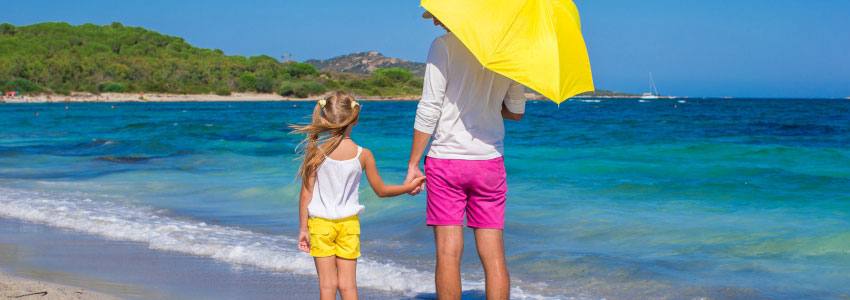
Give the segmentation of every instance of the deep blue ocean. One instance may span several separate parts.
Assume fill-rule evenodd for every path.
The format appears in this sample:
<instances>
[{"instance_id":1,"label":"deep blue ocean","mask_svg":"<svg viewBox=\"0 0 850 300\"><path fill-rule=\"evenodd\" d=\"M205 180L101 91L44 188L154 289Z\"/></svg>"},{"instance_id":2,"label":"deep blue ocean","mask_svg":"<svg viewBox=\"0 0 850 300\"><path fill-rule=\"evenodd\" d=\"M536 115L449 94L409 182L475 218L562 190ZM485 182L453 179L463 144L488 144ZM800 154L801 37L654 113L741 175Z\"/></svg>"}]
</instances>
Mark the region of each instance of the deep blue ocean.
<instances>
[{"instance_id":1,"label":"deep blue ocean","mask_svg":"<svg viewBox=\"0 0 850 300\"><path fill-rule=\"evenodd\" d=\"M516 298L686 299L704 297L715 299L850 299L850 100L689 99L642 102L634 100L583 99L558 105L548 102L529 102L525 120L507 123L506 155L509 189L506 223L506 247ZM178 251L280 272L313 274L310 256L296 251L298 179L295 148L301 137L288 134L287 124L307 122L313 102L258 102L252 103L106 103L0 104L0 217L18 219L117 239L147 243L154 250ZM365 185L361 186L363 255L358 269L360 286L414 294L432 291L433 244L431 230L425 226L425 194L380 200ZM375 153L385 181L400 182L404 177L416 102L364 102L361 119L352 137ZM464 289L483 289L482 275L470 234L464 259Z\"/></svg>"}]
</instances>

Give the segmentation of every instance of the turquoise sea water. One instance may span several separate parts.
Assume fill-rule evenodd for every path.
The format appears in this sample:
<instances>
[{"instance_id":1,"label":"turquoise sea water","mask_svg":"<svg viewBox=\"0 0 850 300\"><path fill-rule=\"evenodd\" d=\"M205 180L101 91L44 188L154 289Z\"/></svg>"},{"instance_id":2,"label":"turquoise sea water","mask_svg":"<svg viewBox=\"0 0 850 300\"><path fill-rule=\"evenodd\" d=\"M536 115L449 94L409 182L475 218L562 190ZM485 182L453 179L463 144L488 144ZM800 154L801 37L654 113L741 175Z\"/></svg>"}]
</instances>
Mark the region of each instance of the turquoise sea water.
<instances>
[{"instance_id":1,"label":"turquoise sea water","mask_svg":"<svg viewBox=\"0 0 850 300\"><path fill-rule=\"evenodd\" d=\"M545 102L530 102L525 120L507 125L506 154L509 189L505 240L517 298L687 298L754 299L849 298L850 283L850 100L686 100L684 104L676 101L596 100L572 101L559 106ZM19 219L119 239L148 243L152 249L184 252L281 272L311 274L311 259L295 251L298 187L294 149L301 137L289 135L286 124L305 121L312 103L124 103L113 104L0 104L0 217ZM433 243L430 230L424 226L424 195L380 200L363 185L363 258L358 269L360 285L415 295L432 292ZM385 180L399 182L404 176L415 102L366 102L353 139L374 152ZM482 277L471 236L467 236L464 289L482 289Z\"/></svg>"}]
</instances>

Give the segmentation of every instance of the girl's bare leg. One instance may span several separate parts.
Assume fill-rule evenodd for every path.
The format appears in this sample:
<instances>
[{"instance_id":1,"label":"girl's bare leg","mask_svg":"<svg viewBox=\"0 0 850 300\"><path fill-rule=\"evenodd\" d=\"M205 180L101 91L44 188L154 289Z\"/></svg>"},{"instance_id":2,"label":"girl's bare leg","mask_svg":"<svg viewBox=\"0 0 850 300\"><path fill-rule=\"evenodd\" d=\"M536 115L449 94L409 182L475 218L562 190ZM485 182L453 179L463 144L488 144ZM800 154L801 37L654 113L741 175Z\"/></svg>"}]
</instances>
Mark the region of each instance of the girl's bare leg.
<instances>
[{"instance_id":1,"label":"girl's bare leg","mask_svg":"<svg viewBox=\"0 0 850 300\"><path fill-rule=\"evenodd\" d=\"M338 287L343 300L354 300L358 299L356 280L356 260L345 259L341 258L336 258L336 263L338 275Z\"/></svg>"},{"instance_id":2,"label":"girl's bare leg","mask_svg":"<svg viewBox=\"0 0 850 300\"><path fill-rule=\"evenodd\" d=\"M315 257L314 259L319 280L320 294L320 300L335 300L337 291L339 287L338 274L335 255L329 257Z\"/></svg>"}]
</instances>

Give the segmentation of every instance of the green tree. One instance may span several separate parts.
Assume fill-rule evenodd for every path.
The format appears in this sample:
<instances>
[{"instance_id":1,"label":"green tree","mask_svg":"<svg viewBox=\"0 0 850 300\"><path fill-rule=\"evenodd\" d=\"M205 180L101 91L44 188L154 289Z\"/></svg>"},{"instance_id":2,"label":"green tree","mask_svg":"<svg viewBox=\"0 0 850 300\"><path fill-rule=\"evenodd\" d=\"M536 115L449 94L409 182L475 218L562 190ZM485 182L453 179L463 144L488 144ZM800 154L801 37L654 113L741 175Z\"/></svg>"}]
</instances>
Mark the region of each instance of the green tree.
<instances>
[{"instance_id":1,"label":"green tree","mask_svg":"<svg viewBox=\"0 0 850 300\"><path fill-rule=\"evenodd\" d=\"M127 85L117 82L105 82L98 85L98 88L99 92L121 93L127 92L128 90Z\"/></svg>"},{"instance_id":2,"label":"green tree","mask_svg":"<svg viewBox=\"0 0 850 300\"><path fill-rule=\"evenodd\" d=\"M256 87L257 79L251 72L245 72L240 75L237 87L239 91L257 91Z\"/></svg>"},{"instance_id":3,"label":"green tree","mask_svg":"<svg viewBox=\"0 0 850 300\"><path fill-rule=\"evenodd\" d=\"M282 83L278 90L278 94L288 97L306 98L310 96L322 94L326 92L326 87L320 83L311 81L303 82L292 82L289 81Z\"/></svg>"},{"instance_id":4,"label":"green tree","mask_svg":"<svg viewBox=\"0 0 850 300\"><path fill-rule=\"evenodd\" d=\"M287 97L294 96L295 94L296 87L296 83L295 83L287 81L281 84L278 88L277 93L282 96Z\"/></svg>"},{"instance_id":5,"label":"green tree","mask_svg":"<svg viewBox=\"0 0 850 300\"><path fill-rule=\"evenodd\" d=\"M284 64L284 69L287 74L294 78L302 78L310 75L314 75L319 74L317 70L313 65L305 63L295 62L288 62Z\"/></svg>"},{"instance_id":6,"label":"green tree","mask_svg":"<svg viewBox=\"0 0 850 300\"><path fill-rule=\"evenodd\" d=\"M21 93L25 93L36 92L41 91L41 87L37 85L26 79L19 78L17 79L11 80L4 83L3 88L4 91L16 91Z\"/></svg>"},{"instance_id":7,"label":"green tree","mask_svg":"<svg viewBox=\"0 0 850 300\"><path fill-rule=\"evenodd\" d=\"M407 82L413 78L413 74L409 70L396 67L391 68L380 68L374 71L371 78L374 84L385 87L394 85L399 84L403 84Z\"/></svg>"},{"instance_id":8,"label":"green tree","mask_svg":"<svg viewBox=\"0 0 850 300\"><path fill-rule=\"evenodd\" d=\"M265 76L261 76L256 79L255 88L256 91L262 93L270 93L274 91L274 81L271 77Z\"/></svg>"},{"instance_id":9,"label":"green tree","mask_svg":"<svg viewBox=\"0 0 850 300\"><path fill-rule=\"evenodd\" d=\"M2 23L4 24L0 24L0 34L7 35L14 35L16 32L16 28L14 25L7 23Z\"/></svg>"}]
</instances>

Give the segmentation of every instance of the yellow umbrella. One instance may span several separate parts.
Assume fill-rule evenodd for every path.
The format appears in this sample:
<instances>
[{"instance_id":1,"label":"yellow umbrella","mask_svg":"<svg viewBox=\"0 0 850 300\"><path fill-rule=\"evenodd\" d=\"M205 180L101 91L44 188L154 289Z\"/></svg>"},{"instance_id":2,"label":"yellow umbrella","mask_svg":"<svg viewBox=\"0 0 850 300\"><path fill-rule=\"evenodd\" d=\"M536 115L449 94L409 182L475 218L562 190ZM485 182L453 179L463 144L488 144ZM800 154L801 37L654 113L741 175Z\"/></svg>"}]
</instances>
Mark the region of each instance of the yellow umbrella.
<instances>
[{"instance_id":1,"label":"yellow umbrella","mask_svg":"<svg viewBox=\"0 0 850 300\"><path fill-rule=\"evenodd\" d=\"M575 4L570 0L422 0L421 5L454 33L475 56L483 66L527 86L557 103L581 93L594 90L590 64L584 40L582 36L579 14Z\"/></svg>"}]
</instances>

